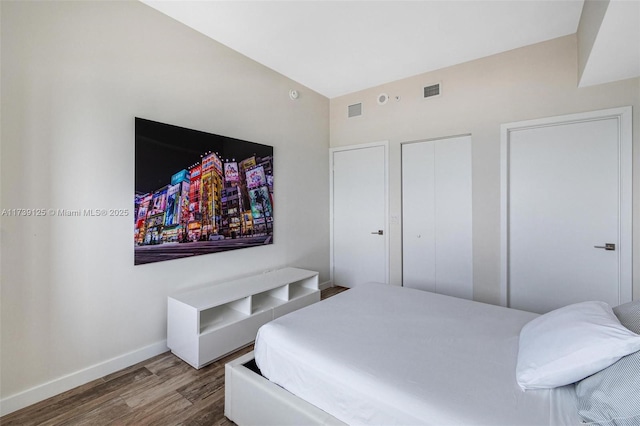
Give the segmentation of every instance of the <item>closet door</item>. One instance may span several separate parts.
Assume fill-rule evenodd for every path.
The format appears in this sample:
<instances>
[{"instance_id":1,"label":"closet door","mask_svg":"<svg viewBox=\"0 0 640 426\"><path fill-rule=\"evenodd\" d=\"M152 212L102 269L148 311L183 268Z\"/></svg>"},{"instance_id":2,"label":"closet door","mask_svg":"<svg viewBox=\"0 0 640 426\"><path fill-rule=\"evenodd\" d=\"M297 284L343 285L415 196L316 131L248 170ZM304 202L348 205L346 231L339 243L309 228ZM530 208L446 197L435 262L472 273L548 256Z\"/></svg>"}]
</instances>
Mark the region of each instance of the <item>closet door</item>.
<instances>
[{"instance_id":1,"label":"closet door","mask_svg":"<svg viewBox=\"0 0 640 426\"><path fill-rule=\"evenodd\" d=\"M435 142L422 142L402 145L402 223L403 237L402 242L403 286L436 292L435 279L435 146Z\"/></svg>"},{"instance_id":2,"label":"closet door","mask_svg":"<svg viewBox=\"0 0 640 426\"><path fill-rule=\"evenodd\" d=\"M471 136L458 137L406 144L402 145L402 194L403 236L403 286L470 299L472 295L471 152Z\"/></svg>"}]
</instances>

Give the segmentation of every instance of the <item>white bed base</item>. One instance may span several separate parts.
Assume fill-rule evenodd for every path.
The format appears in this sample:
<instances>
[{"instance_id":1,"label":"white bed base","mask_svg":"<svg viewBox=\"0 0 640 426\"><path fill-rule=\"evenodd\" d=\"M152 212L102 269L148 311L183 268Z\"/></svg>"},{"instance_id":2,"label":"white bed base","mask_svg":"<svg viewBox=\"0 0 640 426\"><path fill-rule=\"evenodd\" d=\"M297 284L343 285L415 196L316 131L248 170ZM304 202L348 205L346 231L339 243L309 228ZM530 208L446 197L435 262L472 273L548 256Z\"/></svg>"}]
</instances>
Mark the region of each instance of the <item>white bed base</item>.
<instances>
[{"instance_id":1,"label":"white bed base","mask_svg":"<svg viewBox=\"0 0 640 426\"><path fill-rule=\"evenodd\" d=\"M346 424L263 377L243 365L255 359L253 351L225 364L225 416L240 426L263 425L293 426L308 425L319 425L346 426Z\"/></svg>"}]
</instances>

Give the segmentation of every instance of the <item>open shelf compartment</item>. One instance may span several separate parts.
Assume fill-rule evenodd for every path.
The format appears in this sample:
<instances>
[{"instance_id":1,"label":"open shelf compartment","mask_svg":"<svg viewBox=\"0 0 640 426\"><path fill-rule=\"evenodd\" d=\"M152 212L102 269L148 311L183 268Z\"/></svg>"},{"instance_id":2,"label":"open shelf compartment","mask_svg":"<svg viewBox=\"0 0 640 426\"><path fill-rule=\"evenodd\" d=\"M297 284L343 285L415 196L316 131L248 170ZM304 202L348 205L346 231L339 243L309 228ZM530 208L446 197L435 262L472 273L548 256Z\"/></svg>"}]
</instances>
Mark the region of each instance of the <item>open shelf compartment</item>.
<instances>
[{"instance_id":1,"label":"open shelf compartment","mask_svg":"<svg viewBox=\"0 0 640 426\"><path fill-rule=\"evenodd\" d=\"M290 283L288 286L289 289L288 300L293 300L305 296L318 290L318 277L314 276L309 278Z\"/></svg>"},{"instance_id":2,"label":"open shelf compartment","mask_svg":"<svg viewBox=\"0 0 640 426\"><path fill-rule=\"evenodd\" d=\"M200 311L200 333L202 334L216 330L244 319L251 315L251 297L244 297L244 298L221 305L213 307Z\"/></svg>"},{"instance_id":3,"label":"open shelf compartment","mask_svg":"<svg viewBox=\"0 0 640 426\"><path fill-rule=\"evenodd\" d=\"M284 285L274 289L253 295L252 296L252 313L256 313L265 311L281 305L287 302L288 298L288 285Z\"/></svg>"}]
</instances>

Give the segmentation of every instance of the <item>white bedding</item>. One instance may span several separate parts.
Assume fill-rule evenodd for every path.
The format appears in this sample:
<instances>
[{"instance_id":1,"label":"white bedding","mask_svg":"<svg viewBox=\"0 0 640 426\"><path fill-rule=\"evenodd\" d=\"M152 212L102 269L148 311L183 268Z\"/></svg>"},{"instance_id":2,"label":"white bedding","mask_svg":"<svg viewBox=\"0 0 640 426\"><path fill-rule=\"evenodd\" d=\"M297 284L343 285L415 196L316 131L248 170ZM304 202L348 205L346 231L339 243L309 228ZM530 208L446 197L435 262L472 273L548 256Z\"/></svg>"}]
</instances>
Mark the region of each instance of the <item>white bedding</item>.
<instances>
[{"instance_id":1,"label":"white bedding","mask_svg":"<svg viewBox=\"0 0 640 426\"><path fill-rule=\"evenodd\" d=\"M268 323L259 330L255 345L255 360L263 375L270 380L348 424L403 425L425 424L438 425L580 425L575 404L574 385L548 390L521 391L515 379L519 332L523 325L538 315L530 313L411 289L379 284L364 284Z\"/></svg>"}]
</instances>

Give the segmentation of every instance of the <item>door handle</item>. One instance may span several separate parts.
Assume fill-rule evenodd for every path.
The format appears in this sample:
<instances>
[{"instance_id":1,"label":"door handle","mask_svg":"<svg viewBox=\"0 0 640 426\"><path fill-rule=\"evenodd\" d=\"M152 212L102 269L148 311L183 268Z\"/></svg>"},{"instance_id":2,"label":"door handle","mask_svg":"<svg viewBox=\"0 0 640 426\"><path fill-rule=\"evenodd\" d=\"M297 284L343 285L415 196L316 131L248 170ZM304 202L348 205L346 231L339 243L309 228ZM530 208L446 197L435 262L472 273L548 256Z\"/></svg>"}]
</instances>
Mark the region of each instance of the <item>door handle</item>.
<instances>
[{"instance_id":1,"label":"door handle","mask_svg":"<svg viewBox=\"0 0 640 426\"><path fill-rule=\"evenodd\" d=\"M616 247L615 248L615 244L611 243L607 243L603 246L594 246L594 248L603 249L609 251L614 251Z\"/></svg>"},{"instance_id":2,"label":"door handle","mask_svg":"<svg viewBox=\"0 0 640 426\"><path fill-rule=\"evenodd\" d=\"M371 234L378 235L383 235L383 230L377 230L379 231L371 232Z\"/></svg>"}]
</instances>

